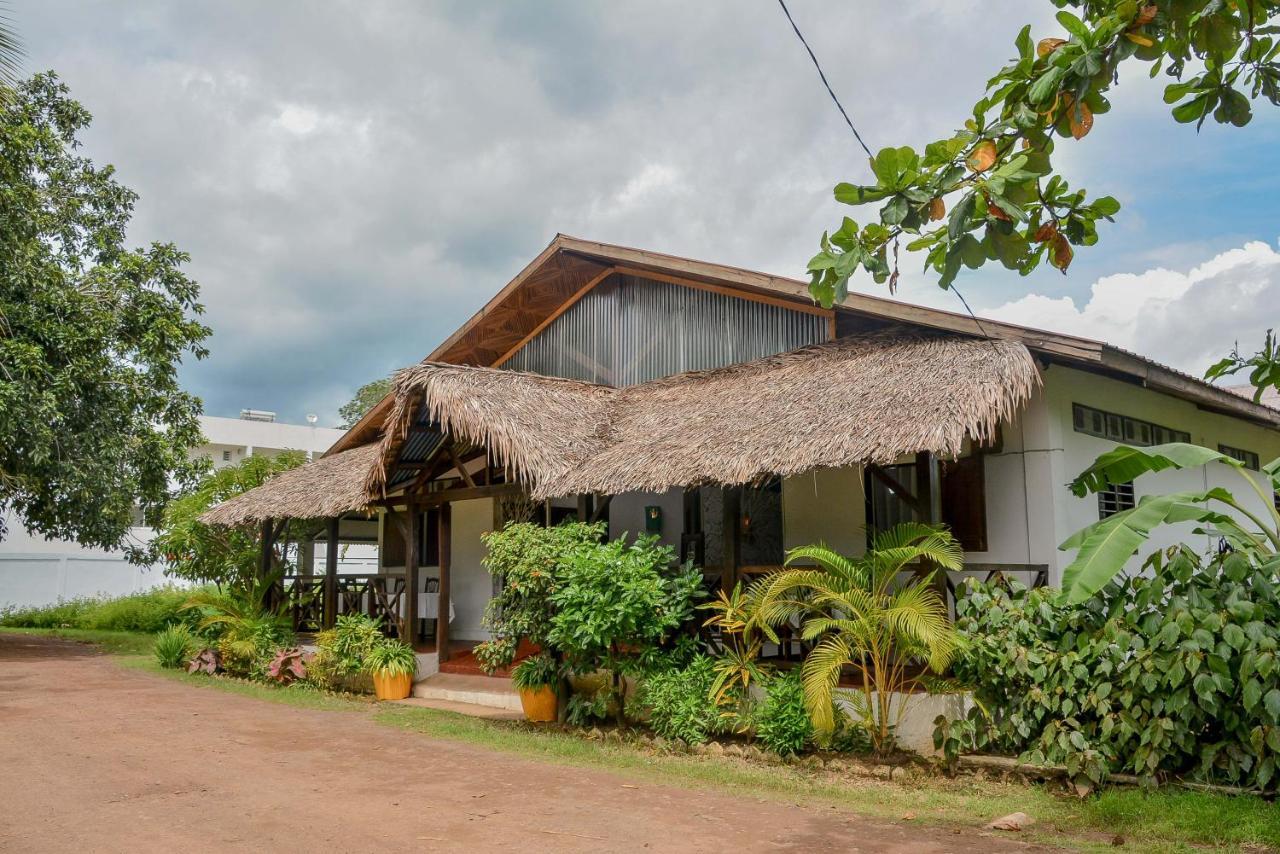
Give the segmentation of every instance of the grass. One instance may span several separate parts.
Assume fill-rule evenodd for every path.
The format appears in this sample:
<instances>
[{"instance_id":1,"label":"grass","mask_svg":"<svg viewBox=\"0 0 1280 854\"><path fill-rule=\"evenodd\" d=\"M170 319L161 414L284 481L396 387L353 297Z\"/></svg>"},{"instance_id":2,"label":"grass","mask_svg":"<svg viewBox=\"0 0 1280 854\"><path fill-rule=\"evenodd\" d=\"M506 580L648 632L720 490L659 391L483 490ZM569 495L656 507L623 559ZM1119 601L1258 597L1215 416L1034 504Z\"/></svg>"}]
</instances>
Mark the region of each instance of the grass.
<instances>
[{"instance_id":1,"label":"grass","mask_svg":"<svg viewBox=\"0 0 1280 854\"><path fill-rule=\"evenodd\" d=\"M162 586L141 592L117 597L86 597L60 601L52 605L29 608L0 608L0 626L25 628L102 630L153 633L173 623L191 621L194 615L182 611L182 607L192 595L205 589L170 586Z\"/></svg>"},{"instance_id":2,"label":"grass","mask_svg":"<svg viewBox=\"0 0 1280 854\"><path fill-rule=\"evenodd\" d=\"M105 648L124 655L120 662L130 668L163 675L199 690L220 690L259 700L318 710L368 715L372 721L432 737L566 765L607 770L635 780L733 792L751 796L836 807L889 820L914 822L971 828L1012 811L1023 811L1038 821L1023 838L1082 850L1111 851L1114 836L1125 837L1125 850L1151 852L1197 851L1207 849L1257 852L1267 845L1280 852L1280 808L1260 799L1175 790L1152 792L1116 787L1082 800L1055 794L1043 786L966 777L887 780L838 775L834 772L754 763L732 758L655 753L631 745L589 741L575 735L514 723L484 720L426 708L376 703L370 699L326 694L303 688L283 688L161 669L150 655L148 635L56 630L31 632L103 643Z\"/></svg>"}]
</instances>

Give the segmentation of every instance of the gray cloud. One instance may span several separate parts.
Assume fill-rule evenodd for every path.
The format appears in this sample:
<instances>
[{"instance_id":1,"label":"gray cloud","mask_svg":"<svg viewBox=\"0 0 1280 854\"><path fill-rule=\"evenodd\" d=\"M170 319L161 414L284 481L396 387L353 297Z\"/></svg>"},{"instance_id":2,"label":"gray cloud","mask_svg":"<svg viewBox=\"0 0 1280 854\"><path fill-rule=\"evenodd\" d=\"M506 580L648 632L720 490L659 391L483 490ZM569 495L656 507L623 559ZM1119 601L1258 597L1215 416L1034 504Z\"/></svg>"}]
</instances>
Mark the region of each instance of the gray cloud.
<instances>
[{"instance_id":1,"label":"gray cloud","mask_svg":"<svg viewBox=\"0 0 1280 854\"><path fill-rule=\"evenodd\" d=\"M243 407L275 408L292 421L313 410L327 422L359 383L423 357L560 231L798 276L820 233L843 213L829 198L835 181L867 176L867 166L774 3L652 2L255 3L55 2L15 10L34 68L55 67L97 117L86 143L90 156L117 165L123 181L142 193L133 238L172 240L190 252L214 333L211 359L185 369L185 380L214 415ZM924 141L950 132L996 67L1011 54L1012 37L1030 12L1045 29L1051 12L1016 0L824 4L795 0L793 10L871 145Z\"/></svg>"}]
</instances>

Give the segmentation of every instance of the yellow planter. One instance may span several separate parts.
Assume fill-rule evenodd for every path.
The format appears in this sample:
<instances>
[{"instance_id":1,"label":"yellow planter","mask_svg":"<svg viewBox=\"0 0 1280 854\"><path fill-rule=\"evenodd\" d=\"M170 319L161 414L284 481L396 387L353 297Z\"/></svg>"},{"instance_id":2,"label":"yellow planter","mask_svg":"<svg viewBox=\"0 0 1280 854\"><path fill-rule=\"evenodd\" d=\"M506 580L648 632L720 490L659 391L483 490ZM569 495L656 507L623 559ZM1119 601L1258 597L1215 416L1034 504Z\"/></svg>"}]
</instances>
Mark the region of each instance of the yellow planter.
<instances>
[{"instance_id":1,"label":"yellow planter","mask_svg":"<svg viewBox=\"0 0 1280 854\"><path fill-rule=\"evenodd\" d=\"M555 690L549 686L535 690L523 690L519 692L524 715L527 720L533 722L554 722L557 718L557 698Z\"/></svg>"},{"instance_id":2,"label":"yellow planter","mask_svg":"<svg viewBox=\"0 0 1280 854\"><path fill-rule=\"evenodd\" d=\"M406 698L411 694L413 675L409 673L397 676L388 675L381 672L377 672L372 675L376 697L380 700L400 700Z\"/></svg>"}]
</instances>

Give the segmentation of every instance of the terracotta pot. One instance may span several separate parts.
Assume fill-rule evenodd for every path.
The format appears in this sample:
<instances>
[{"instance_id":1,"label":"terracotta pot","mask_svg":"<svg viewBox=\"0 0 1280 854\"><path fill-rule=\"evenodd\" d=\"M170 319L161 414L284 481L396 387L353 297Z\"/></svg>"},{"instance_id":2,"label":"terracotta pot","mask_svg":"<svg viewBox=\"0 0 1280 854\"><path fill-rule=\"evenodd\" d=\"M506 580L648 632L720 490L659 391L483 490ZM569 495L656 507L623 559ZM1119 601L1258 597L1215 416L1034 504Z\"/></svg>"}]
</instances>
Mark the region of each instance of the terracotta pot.
<instances>
[{"instance_id":1,"label":"terracotta pot","mask_svg":"<svg viewBox=\"0 0 1280 854\"><path fill-rule=\"evenodd\" d=\"M533 722L554 722L557 718L557 698L555 690L548 685L536 690L530 690L524 689L519 692L524 715L527 720Z\"/></svg>"},{"instance_id":2,"label":"terracotta pot","mask_svg":"<svg viewBox=\"0 0 1280 854\"><path fill-rule=\"evenodd\" d=\"M407 698L411 694L413 675L409 673L397 676L388 675L382 672L377 672L372 675L376 697L380 700L399 700Z\"/></svg>"}]
</instances>

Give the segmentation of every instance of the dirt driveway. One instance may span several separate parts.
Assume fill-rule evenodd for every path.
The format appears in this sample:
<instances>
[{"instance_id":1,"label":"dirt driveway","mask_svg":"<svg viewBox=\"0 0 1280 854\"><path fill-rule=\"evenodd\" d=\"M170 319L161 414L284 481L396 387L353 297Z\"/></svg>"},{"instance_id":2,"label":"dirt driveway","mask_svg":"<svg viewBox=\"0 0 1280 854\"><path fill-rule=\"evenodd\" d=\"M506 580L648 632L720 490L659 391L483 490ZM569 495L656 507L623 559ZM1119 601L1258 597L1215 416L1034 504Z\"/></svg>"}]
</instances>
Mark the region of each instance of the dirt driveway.
<instances>
[{"instance_id":1,"label":"dirt driveway","mask_svg":"<svg viewBox=\"0 0 1280 854\"><path fill-rule=\"evenodd\" d=\"M629 781L607 772L547 764L381 726L359 714L304 710L222 692L200 690L150 674L125 670L90 647L63 641L0 634L0 851L375 851L771 851L962 852L1028 850L1016 842L979 833L901 826L828 809Z\"/></svg>"}]
</instances>

